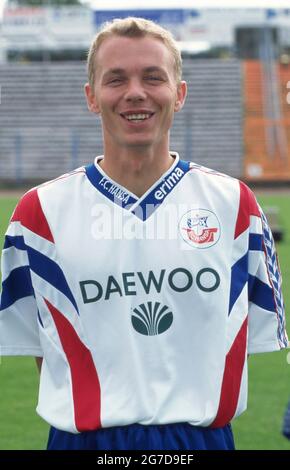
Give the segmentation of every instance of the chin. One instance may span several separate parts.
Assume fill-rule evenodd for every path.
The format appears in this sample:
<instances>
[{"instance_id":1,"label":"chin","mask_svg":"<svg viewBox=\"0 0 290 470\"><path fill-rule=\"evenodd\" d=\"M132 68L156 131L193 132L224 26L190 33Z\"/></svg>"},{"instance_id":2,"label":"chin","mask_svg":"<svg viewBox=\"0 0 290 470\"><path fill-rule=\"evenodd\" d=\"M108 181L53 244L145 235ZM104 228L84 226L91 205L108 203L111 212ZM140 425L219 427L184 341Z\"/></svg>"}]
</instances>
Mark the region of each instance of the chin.
<instances>
[{"instance_id":1,"label":"chin","mask_svg":"<svg viewBox=\"0 0 290 470\"><path fill-rule=\"evenodd\" d=\"M140 140L142 139L134 141L126 142L126 146L130 148L138 148L149 147L153 145L153 144L152 140Z\"/></svg>"}]
</instances>

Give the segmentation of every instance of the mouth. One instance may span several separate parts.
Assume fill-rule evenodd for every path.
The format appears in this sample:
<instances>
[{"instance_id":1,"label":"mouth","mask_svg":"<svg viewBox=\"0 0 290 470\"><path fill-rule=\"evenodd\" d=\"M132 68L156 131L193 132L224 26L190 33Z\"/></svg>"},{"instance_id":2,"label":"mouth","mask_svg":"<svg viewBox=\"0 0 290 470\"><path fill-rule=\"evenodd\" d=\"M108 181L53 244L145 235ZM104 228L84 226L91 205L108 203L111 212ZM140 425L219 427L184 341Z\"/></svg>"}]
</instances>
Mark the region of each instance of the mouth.
<instances>
[{"instance_id":1,"label":"mouth","mask_svg":"<svg viewBox=\"0 0 290 470\"><path fill-rule=\"evenodd\" d=\"M138 123L143 122L151 118L154 114L153 112L145 113L120 113L121 117L129 122Z\"/></svg>"}]
</instances>

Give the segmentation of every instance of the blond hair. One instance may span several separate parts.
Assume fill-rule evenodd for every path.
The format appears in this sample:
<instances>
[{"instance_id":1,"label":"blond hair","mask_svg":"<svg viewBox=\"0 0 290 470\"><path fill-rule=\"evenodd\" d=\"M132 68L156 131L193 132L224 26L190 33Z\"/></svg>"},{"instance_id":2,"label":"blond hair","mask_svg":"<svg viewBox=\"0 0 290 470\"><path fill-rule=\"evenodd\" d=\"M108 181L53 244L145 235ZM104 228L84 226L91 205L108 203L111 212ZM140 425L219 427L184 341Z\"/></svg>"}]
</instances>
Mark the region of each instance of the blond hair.
<instances>
[{"instance_id":1,"label":"blond hair","mask_svg":"<svg viewBox=\"0 0 290 470\"><path fill-rule=\"evenodd\" d=\"M182 62L180 50L178 49L177 44L170 32L152 21L136 17L129 17L122 19L116 19L110 22L105 23L103 27L95 37L92 42L88 55L87 64L87 68L89 83L92 90L94 86L96 65L96 55L100 47L104 40L113 36L129 37L134 38L141 38L148 36L161 40L172 54L174 61L174 70L177 83L181 82L182 70Z\"/></svg>"}]
</instances>

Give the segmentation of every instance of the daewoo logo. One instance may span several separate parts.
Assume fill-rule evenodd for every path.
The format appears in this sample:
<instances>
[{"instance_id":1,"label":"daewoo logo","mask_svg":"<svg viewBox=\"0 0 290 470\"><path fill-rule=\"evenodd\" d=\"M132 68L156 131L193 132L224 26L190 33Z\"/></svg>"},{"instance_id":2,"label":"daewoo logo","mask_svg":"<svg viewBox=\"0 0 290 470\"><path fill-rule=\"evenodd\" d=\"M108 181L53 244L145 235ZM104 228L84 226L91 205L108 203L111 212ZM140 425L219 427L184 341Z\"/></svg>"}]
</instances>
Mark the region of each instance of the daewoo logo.
<instances>
[{"instance_id":1,"label":"daewoo logo","mask_svg":"<svg viewBox=\"0 0 290 470\"><path fill-rule=\"evenodd\" d=\"M194 273L183 267L179 267L172 270L163 269L157 272L151 270L147 273L137 272L123 272L120 276L115 277L111 274L101 282L100 280L88 279L79 282L82 297L84 304L94 303L103 300L108 300L116 297L120 298L128 296L136 296L140 294L152 295L161 293L163 289L172 291L176 293L183 293L193 288L196 283L197 288L205 292L211 292L217 289L220 284L220 277L217 271L209 267L205 267Z\"/></svg>"},{"instance_id":2,"label":"daewoo logo","mask_svg":"<svg viewBox=\"0 0 290 470\"><path fill-rule=\"evenodd\" d=\"M133 313L131 317L132 324L134 329L139 333L146 336L154 336L159 335L169 329L173 321L173 315L168 306L162 305L158 302L149 301L141 304L139 306L133 309Z\"/></svg>"},{"instance_id":3,"label":"daewoo logo","mask_svg":"<svg viewBox=\"0 0 290 470\"><path fill-rule=\"evenodd\" d=\"M154 194L155 199L160 200L162 200L172 189L178 182L183 175L184 175L184 171L181 168L177 167L176 169L172 171L168 177L164 179L157 189Z\"/></svg>"}]
</instances>

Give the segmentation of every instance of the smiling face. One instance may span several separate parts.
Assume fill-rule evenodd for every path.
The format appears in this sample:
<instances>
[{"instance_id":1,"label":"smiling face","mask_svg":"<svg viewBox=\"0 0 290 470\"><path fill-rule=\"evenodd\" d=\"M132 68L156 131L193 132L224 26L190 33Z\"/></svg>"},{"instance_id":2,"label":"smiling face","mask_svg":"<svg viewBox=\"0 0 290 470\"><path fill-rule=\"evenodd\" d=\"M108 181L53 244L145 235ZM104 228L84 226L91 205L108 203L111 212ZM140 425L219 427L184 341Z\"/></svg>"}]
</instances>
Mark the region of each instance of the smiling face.
<instances>
[{"instance_id":1,"label":"smiling face","mask_svg":"<svg viewBox=\"0 0 290 470\"><path fill-rule=\"evenodd\" d=\"M138 38L121 37L116 35L104 40L97 53L96 62L97 64L93 91L88 84L85 86L89 110L101 115L102 122L105 151L115 154L123 148L152 148L156 150L163 150L168 149L169 133L173 118L173 114L181 109L186 95L186 82L176 83L174 68L174 61L171 53L162 41L149 36Z\"/></svg>"}]
</instances>

